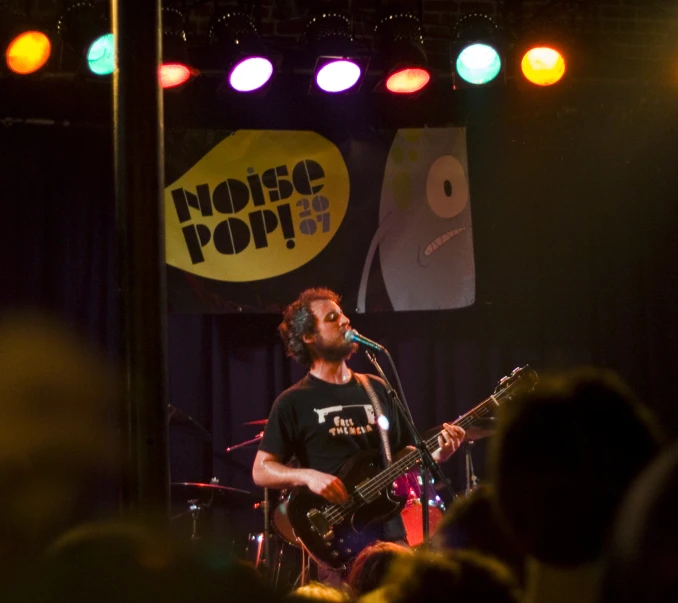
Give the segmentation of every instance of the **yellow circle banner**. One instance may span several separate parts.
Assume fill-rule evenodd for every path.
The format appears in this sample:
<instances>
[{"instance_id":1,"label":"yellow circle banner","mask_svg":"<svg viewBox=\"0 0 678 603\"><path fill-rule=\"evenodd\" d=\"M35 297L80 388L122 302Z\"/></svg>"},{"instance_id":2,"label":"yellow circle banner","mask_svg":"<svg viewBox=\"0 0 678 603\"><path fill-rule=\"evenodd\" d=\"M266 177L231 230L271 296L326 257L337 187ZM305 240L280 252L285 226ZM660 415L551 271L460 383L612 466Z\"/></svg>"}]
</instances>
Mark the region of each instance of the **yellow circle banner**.
<instances>
[{"instance_id":1,"label":"yellow circle banner","mask_svg":"<svg viewBox=\"0 0 678 603\"><path fill-rule=\"evenodd\" d=\"M332 240L346 214L350 190L348 169L337 147L318 133L307 131L289 131L241 130L226 138L208 152L186 173L165 189L166 258L168 264L202 277L231 282L255 281L285 274L302 266L318 255Z\"/></svg>"}]
</instances>

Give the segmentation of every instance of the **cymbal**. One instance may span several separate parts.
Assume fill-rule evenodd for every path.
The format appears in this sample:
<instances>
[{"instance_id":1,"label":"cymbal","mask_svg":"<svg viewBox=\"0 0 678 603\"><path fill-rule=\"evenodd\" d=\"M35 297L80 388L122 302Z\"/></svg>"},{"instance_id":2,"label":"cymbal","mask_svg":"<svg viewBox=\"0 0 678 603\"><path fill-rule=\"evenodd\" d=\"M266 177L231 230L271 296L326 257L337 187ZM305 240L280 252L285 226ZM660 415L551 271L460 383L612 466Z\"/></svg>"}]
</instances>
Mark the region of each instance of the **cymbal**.
<instances>
[{"instance_id":1,"label":"cymbal","mask_svg":"<svg viewBox=\"0 0 678 603\"><path fill-rule=\"evenodd\" d=\"M232 494L239 494L253 496L253 494L249 491L231 487L223 486L217 484L189 482L172 482L171 487L180 487L195 488L200 491L209 492L217 492L225 494L229 493Z\"/></svg>"},{"instance_id":2,"label":"cymbal","mask_svg":"<svg viewBox=\"0 0 678 603\"><path fill-rule=\"evenodd\" d=\"M495 428L486 429L480 426L473 425L466 428L465 441L476 441L491 436L495 433Z\"/></svg>"},{"instance_id":3,"label":"cymbal","mask_svg":"<svg viewBox=\"0 0 678 603\"><path fill-rule=\"evenodd\" d=\"M484 418L479 418L474 420L473 424L465 429L466 434L464 441L476 441L490 436L494 434L496 430L496 419L492 417L486 417ZM427 431L423 434L424 439L428 439L443 430L443 426L441 425Z\"/></svg>"},{"instance_id":4,"label":"cymbal","mask_svg":"<svg viewBox=\"0 0 678 603\"><path fill-rule=\"evenodd\" d=\"M268 420L269 419L259 419L261 420L256 420L243 423L243 425L247 425L262 426L267 424Z\"/></svg>"}]
</instances>

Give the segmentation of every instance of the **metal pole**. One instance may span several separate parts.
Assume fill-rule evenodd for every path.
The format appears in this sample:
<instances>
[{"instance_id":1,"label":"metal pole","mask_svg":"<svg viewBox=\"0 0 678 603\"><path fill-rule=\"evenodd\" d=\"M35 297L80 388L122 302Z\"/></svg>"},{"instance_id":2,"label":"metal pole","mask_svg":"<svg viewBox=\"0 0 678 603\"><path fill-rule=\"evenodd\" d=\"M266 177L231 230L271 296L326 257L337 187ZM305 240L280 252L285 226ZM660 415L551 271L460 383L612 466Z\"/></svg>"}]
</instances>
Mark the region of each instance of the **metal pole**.
<instances>
[{"instance_id":1,"label":"metal pole","mask_svg":"<svg viewBox=\"0 0 678 603\"><path fill-rule=\"evenodd\" d=\"M169 470L168 466L166 300L163 194L164 174L162 95L158 81L158 71L161 55L161 0L113 0L112 19L116 48L117 66L113 80L114 132L118 282L121 335L121 361L125 379L125 390L121 410L121 430L124 458L122 502L127 509L144 515L169 514Z\"/></svg>"}]
</instances>

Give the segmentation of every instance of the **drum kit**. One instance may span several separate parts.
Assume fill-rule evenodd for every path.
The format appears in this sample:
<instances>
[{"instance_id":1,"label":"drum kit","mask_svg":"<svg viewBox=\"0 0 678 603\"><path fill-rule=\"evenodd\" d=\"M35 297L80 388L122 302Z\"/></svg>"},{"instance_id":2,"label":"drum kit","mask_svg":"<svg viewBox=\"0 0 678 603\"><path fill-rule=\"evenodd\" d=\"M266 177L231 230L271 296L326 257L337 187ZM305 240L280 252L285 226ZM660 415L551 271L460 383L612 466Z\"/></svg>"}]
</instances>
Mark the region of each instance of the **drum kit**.
<instances>
[{"instance_id":1,"label":"drum kit","mask_svg":"<svg viewBox=\"0 0 678 603\"><path fill-rule=\"evenodd\" d=\"M263 500L258 500L254 494L247 490L221 485L215 476L209 483L189 482L175 482L171 484L173 497L188 505L187 509L172 517L173 520L190 516L190 540L197 543L200 539L198 525L203 513L217 506L229 508L247 508L262 512L261 524L264 530L248 534L244 551L235 551L235 555L242 556L260 569L264 569L269 579L277 586L284 568L284 561L290 557L295 568L296 580L288 585L293 587L303 583L310 571L310 561L294 532L287 516L286 505L289 492L285 490L278 492L275 497L267 488L263 488ZM397 479L393 486L394 493L405 498L406 502L401 514L410 546L417 547L423 543L421 498L423 487L423 479L420 470L416 469ZM493 419L487 419L467 431L466 462L466 493L477 486L471 456L471 446L475 440L486 438L494 433ZM433 534L445 511L445 503L438 494L437 485L429 478L429 525ZM188 415L170 405L170 420L189 424L198 429L203 437L212 439L208 431ZM263 437L263 430L254 437L226 448L226 453L247 447L255 446ZM267 418L245 422L244 426L265 427ZM299 575L299 564L303 568Z\"/></svg>"},{"instance_id":2,"label":"drum kit","mask_svg":"<svg viewBox=\"0 0 678 603\"><path fill-rule=\"evenodd\" d=\"M187 531L192 545L199 546L204 536L212 531L212 526L207 526L216 510L239 516L233 522L231 531L252 529L251 512L261 513L260 519L254 525L255 530L263 525L263 531L255 531L248 533L244 542L245 534L230 534L232 553L237 557L250 562L263 572L277 585L280 580L289 581L290 588L304 579L299 574L299 565L303 563L307 572L310 565L301 551L301 546L285 517L282 504L272 502L283 500L285 492L275 497L267 488L263 488L263 500L252 491L220 484L218 478L214 477L208 483L194 482L171 482L171 490L174 512L171 518L175 525L182 524L180 530L183 539ZM170 405L168 413L170 424L187 426L203 440L211 442L212 437L208 430L186 413ZM262 430L255 437L228 447L224 452L229 453L242 448L256 446L263 436ZM246 426L264 427L267 419L245 422ZM242 519L244 511L248 516L239 526L237 522Z\"/></svg>"}]
</instances>

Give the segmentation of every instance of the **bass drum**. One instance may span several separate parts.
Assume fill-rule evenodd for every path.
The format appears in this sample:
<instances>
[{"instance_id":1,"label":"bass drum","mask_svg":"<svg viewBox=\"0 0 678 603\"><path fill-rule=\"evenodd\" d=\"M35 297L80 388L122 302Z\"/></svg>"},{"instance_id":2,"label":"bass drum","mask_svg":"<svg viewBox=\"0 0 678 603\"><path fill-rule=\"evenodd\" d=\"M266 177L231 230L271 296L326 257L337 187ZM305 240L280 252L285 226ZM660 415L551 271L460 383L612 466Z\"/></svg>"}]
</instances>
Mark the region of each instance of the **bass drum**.
<instances>
[{"instance_id":1,"label":"bass drum","mask_svg":"<svg viewBox=\"0 0 678 603\"><path fill-rule=\"evenodd\" d=\"M405 527L407 543L414 548L423 544L423 531L422 527L423 509L421 502L423 480L419 469L414 469L394 481L393 492L398 496L406 497L405 506L401 512L401 517ZM439 523L442 519L445 511L445 504L438 495L435 486L434 480L430 478L427 490L429 498L429 531L430 535L434 534Z\"/></svg>"},{"instance_id":2,"label":"bass drum","mask_svg":"<svg viewBox=\"0 0 678 603\"><path fill-rule=\"evenodd\" d=\"M278 502L272 510L271 518L271 522L275 531L287 544L301 548L301 543L296 536L294 532L287 513L287 505L289 498L289 491L283 490L280 495Z\"/></svg>"}]
</instances>

